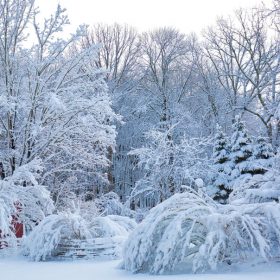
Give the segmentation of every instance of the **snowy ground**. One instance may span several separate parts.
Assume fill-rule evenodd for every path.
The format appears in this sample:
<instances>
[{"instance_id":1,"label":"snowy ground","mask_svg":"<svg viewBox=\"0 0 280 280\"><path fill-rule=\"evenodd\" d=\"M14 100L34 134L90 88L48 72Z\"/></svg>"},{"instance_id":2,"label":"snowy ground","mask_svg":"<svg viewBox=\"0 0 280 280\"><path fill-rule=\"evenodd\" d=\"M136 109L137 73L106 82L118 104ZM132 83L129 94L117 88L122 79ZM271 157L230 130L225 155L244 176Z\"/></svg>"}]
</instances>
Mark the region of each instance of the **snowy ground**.
<instances>
[{"instance_id":1,"label":"snowy ground","mask_svg":"<svg viewBox=\"0 0 280 280\"><path fill-rule=\"evenodd\" d=\"M40 263L30 262L24 259L4 260L0 258L0 280L81 280L124 280L128 279L135 280L139 279L156 280L178 280L182 279L187 280L280 280L280 264L268 265L264 267L253 268L232 273L216 274L201 274L191 275L193 274L175 275L153 276L142 274L134 274L118 269L119 261L87 261L65 262L46 262Z\"/></svg>"}]
</instances>

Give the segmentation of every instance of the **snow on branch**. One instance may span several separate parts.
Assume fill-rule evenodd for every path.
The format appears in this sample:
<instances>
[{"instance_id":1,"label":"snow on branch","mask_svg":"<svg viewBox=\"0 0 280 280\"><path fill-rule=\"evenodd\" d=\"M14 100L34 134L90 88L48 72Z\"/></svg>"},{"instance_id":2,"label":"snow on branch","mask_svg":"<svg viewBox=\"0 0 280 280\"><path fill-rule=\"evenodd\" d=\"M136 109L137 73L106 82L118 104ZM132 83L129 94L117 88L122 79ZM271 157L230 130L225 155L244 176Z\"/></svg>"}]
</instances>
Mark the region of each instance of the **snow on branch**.
<instances>
[{"instance_id":1,"label":"snow on branch","mask_svg":"<svg viewBox=\"0 0 280 280\"><path fill-rule=\"evenodd\" d=\"M136 182L135 187L132 191L131 196L134 200L142 197L154 199L154 205L166 199L175 193L180 192L182 185L195 185L195 179L202 177L207 177L209 170L208 160L206 150L209 145L209 139L189 138L184 137L180 141L176 142L170 135L172 131L163 132L156 130L151 130L145 135L150 142L149 146L133 150L128 153L137 157L139 160L138 165L145 171L145 176Z\"/></svg>"}]
</instances>

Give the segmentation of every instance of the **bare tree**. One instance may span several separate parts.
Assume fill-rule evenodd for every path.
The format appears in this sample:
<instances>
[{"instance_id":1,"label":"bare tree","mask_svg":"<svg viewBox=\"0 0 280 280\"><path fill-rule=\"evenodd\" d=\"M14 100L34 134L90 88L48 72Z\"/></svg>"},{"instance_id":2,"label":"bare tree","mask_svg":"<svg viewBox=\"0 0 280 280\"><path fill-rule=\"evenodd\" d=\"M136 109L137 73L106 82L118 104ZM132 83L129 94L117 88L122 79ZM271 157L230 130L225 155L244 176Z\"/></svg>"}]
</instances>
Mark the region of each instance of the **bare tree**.
<instances>
[{"instance_id":1,"label":"bare tree","mask_svg":"<svg viewBox=\"0 0 280 280\"><path fill-rule=\"evenodd\" d=\"M275 144L278 138L278 134L273 132L278 125L278 121L276 116L278 105L280 100L276 92L279 81L279 44L276 43L274 38L270 39L268 36L267 25L265 19L262 15L260 10L250 10L252 11L238 10L235 19L224 20L220 19L217 23L216 29L210 28L205 35L206 41L206 52L216 71L219 80L225 91L232 118L238 111L242 113L247 112L253 115L263 124L267 134L272 142Z\"/></svg>"},{"instance_id":2,"label":"bare tree","mask_svg":"<svg viewBox=\"0 0 280 280\"><path fill-rule=\"evenodd\" d=\"M91 45L99 45L98 58L96 62L98 67L106 69L107 72L106 79L110 88L111 92L118 91L129 91L133 87L132 78L135 74L134 70L137 64L137 59L140 53L138 35L134 28L123 25L116 24L112 25L97 24L87 32L81 43L82 47L85 48Z\"/></svg>"},{"instance_id":3,"label":"bare tree","mask_svg":"<svg viewBox=\"0 0 280 280\"><path fill-rule=\"evenodd\" d=\"M195 66L192 73L193 79L193 83L192 92L193 100L191 108L195 111L192 117L196 117L200 121L204 131L208 131L208 134L214 131L217 123L225 124L225 113L224 115L225 104L227 107L227 102L225 102L224 93L224 89L219 82L216 72L212 64L209 60L205 54L202 42L197 42L193 50L194 62ZM198 104L195 106L193 105Z\"/></svg>"},{"instance_id":4,"label":"bare tree","mask_svg":"<svg viewBox=\"0 0 280 280\"><path fill-rule=\"evenodd\" d=\"M143 74L142 88L149 94L151 100L150 107L153 110L158 114L160 126L168 130L172 122L176 121L172 119L176 105L181 103L188 94L190 90L190 84L193 64L191 48L192 40L173 28L162 28L152 32L144 33L141 37L141 46L143 54L142 56L141 63Z\"/></svg>"}]
</instances>

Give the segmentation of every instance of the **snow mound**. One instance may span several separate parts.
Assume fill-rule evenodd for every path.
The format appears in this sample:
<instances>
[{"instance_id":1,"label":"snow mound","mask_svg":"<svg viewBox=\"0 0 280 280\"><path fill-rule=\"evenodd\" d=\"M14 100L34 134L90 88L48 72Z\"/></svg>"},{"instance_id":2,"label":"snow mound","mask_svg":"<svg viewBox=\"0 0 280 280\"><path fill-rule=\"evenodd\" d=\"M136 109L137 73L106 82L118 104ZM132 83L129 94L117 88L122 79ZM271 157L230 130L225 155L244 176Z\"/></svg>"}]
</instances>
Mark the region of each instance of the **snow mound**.
<instances>
[{"instance_id":1,"label":"snow mound","mask_svg":"<svg viewBox=\"0 0 280 280\"><path fill-rule=\"evenodd\" d=\"M151 210L149 214L130 236L125 245L123 267L127 270L134 272L147 272L155 274L160 274L174 271L178 266L194 271L214 270L223 265L249 261L258 257L266 260L280 255L279 245L280 231L280 204L275 202L237 206L216 204L208 197L203 197L194 192L188 192L180 194L176 194Z\"/></svg>"}]
</instances>

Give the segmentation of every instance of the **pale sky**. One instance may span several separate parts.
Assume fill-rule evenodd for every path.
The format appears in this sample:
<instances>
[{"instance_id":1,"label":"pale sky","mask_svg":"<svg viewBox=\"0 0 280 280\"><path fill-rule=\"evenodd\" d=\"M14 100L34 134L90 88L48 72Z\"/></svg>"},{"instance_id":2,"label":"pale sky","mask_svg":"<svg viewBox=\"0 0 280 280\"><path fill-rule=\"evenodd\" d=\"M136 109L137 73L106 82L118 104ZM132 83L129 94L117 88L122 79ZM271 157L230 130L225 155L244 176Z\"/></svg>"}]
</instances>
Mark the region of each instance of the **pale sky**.
<instances>
[{"instance_id":1,"label":"pale sky","mask_svg":"<svg viewBox=\"0 0 280 280\"><path fill-rule=\"evenodd\" d=\"M234 9L241 7L249 7L259 5L263 2L268 4L272 0L37 0L37 5L39 6L43 16L47 16L49 13L53 12L57 4L60 3L62 7L66 8L71 24L67 31L72 31L80 24L85 23L91 25L98 23L106 23L111 24L116 22L121 24L125 23L135 27L140 31L146 31L163 26L172 26L185 33L194 32L198 33L204 28L214 23L218 16L231 14Z\"/></svg>"}]
</instances>

